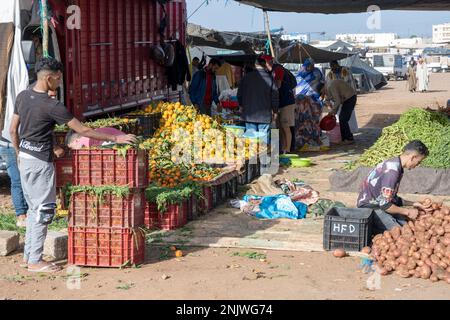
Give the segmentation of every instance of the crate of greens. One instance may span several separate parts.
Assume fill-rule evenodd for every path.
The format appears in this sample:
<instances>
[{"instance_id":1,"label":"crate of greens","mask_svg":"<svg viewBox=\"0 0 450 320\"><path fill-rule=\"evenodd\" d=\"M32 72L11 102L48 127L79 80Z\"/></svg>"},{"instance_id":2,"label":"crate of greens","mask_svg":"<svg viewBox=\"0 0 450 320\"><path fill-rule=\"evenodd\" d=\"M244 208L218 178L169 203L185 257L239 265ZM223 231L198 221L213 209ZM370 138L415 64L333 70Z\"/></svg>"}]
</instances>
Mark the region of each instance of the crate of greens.
<instances>
[{"instance_id":1,"label":"crate of greens","mask_svg":"<svg viewBox=\"0 0 450 320\"><path fill-rule=\"evenodd\" d=\"M93 227L126 228L139 227L144 224L144 213L145 199L143 189L131 189L127 187L111 186L73 186L68 188L68 197L70 197L70 217L69 222L70 226Z\"/></svg>"},{"instance_id":2,"label":"crate of greens","mask_svg":"<svg viewBox=\"0 0 450 320\"><path fill-rule=\"evenodd\" d=\"M120 149L88 149L74 150L73 155L74 159L73 163L74 185L91 185L95 186L108 185L127 186L133 188L145 188L148 184L148 174L147 153L143 150L137 150L128 146Z\"/></svg>"}]
</instances>

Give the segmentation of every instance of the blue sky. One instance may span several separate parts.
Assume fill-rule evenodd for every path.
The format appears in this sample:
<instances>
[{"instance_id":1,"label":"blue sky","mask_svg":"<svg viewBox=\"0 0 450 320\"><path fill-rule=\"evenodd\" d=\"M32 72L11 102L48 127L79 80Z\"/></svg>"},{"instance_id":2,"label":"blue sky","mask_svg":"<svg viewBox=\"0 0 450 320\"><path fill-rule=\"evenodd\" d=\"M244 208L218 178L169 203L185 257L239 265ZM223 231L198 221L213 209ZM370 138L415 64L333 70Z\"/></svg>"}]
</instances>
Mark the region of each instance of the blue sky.
<instances>
[{"instance_id":1,"label":"blue sky","mask_svg":"<svg viewBox=\"0 0 450 320\"><path fill-rule=\"evenodd\" d=\"M312 34L313 39L319 39L334 38L336 33L358 33L391 32L397 33L404 38L414 35L431 37L433 24L450 22L450 11L433 12L415 11L381 11L381 29L375 31L368 29L366 24L368 13L330 15L318 14L305 14L270 12L271 29L282 27L288 32L319 32L324 31L328 34L322 37ZM190 18L189 22L220 30L233 31L260 31L264 29L262 10L244 5L240 5L236 2L231 0L209 0L209 4L202 7ZM187 0L188 16L205 0Z\"/></svg>"}]
</instances>

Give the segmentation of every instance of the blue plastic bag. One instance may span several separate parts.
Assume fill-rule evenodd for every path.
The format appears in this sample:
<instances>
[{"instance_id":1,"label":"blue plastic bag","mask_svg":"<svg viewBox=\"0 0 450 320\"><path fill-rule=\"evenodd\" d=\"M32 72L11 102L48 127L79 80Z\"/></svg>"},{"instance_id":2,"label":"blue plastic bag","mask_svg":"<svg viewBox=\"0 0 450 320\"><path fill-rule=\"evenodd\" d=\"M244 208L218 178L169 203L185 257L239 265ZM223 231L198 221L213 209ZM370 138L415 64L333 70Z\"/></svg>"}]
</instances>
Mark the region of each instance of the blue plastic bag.
<instances>
[{"instance_id":1,"label":"blue plastic bag","mask_svg":"<svg viewBox=\"0 0 450 320\"><path fill-rule=\"evenodd\" d=\"M255 213L255 217L261 219L279 219L283 218L292 219L301 219L305 218L307 211L307 205L300 202L292 202L289 196L285 195L277 195L275 196L268 196L264 197L252 196L245 196L243 200L248 202L253 199L258 200L262 200L259 206L260 210L259 212Z\"/></svg>"}]
</instances>

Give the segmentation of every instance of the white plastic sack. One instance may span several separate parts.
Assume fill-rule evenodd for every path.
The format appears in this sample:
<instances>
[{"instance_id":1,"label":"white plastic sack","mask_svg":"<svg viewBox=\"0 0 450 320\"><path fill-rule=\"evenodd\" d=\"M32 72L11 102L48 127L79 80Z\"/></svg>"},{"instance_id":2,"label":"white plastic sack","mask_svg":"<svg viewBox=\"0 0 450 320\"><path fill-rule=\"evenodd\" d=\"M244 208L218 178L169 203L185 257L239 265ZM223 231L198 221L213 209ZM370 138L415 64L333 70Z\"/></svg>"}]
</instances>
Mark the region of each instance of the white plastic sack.
<instances>
[{"instance_id":1,"label":"white plastic sack","mask_svg":"<svg viewBox=\"0 0 450 320\"><path fill-rule=\"evenodd\" d=\"M10 125L14 110L15 101L17 96L21 91L26 90L29 84L29 80L27 68L23 55L21 43L21 36L22 32L20 28L20 7L19 0L2 0L2 9L0 15L0 22L13 22L15 26L14 44L12 49L7 81L7 97L5 113L5 121L2 136L10 141L11 139L9 132Z\"/></svg>"}]
</instances>

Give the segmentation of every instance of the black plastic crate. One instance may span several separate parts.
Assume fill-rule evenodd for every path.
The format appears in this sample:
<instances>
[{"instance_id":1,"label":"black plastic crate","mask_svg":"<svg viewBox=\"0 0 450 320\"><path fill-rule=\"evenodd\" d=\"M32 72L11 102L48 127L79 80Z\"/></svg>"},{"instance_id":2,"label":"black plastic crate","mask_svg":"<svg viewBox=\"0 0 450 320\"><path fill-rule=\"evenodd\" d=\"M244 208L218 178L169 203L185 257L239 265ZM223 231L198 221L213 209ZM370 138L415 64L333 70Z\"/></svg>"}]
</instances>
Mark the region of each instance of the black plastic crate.
<instances>
[{"instance_id":1,"label":"black plastic crate","mask_svg":"<svg viewBox=\"0 0 450 320\"><path fill-rule=\"evenodd\" d=\"M201 213L199 209L199 199L196 197L198 196L193 195L190 201L192 210L192 219L195 220L201 215Z\"/></svg>"},{"instance_id":2,"label":"black plastic crate","mask_svg":"<svg viewBox=\"0 0 450 320\"><path fill-rule=\"evenodd\" d=\"M221 203L223 203L227 201L228 199L227 186L227 182L224 183L220 185L221 197Z\"/></svg>"},{"instance_id":3,"label":"black plastic crate","mask_svg":"<svg viewBox=\"0 0 450 320\"><path fill-rule=\"evenodd\" d=\"M219 198L220 194L218 188L218 186L213 186L211 187L212 191L212 207L215 208L219 203Z\"/></svg>"},{"instance_id":4,"label":"black plastic crate","mask_svg":"<svg viewBox=\"0 0 450 320\"><path fill-rule=\"evenodd\" d=\"M233 198L237 196L238 182L238 177L233 177L233 178L229 180L226 184L226 186L227 194L228 198Z\"/></svg>"},{"instance_id":5,"label":"black plastic crate","mask_svg":"<svg viewBox=\"0 0 450 320\"><path fill-rule=\"evenodd\" d=\"M133 119L137 119L137 134L144 137L149 137L153 136L157 129L159 128L162 115L161 113L154 113L156 114L144 115L127 115L127 117Z\"/></svg>"},{"instance_id":6,"label":"black plastic crate","mask_svg":"<svg viewBox=\"0 0 450 320\"><path fill-rule=\"evenodd\" d=\"M373 215L373 210L364 208L331 208L325 216L324 220L323 241L323 246L325 250L333 250L339 248L341 248L347 251L359 251L364 247L370 245L372 233Z\"/></svg>"},{"instance_id":7,"label":"black plastic crate","mask_svg":"<svg viewBox=\"0 0 450 320\"><path fill-rule=\"evenodd\" d=\"M238 184L241 185L245 185L249 183L248 178L248 160L246 160L243 164L242 168L238 177Z\"/></svg>"},{"instance_id":8,"label":"black plastic crate","mask_svg":"<svg viewBox=\"0 0 450 320\"><path fill-rule=\"evenodd\" d=\"M255 176L254 169L254 165L247 161L246 164L247 182L247 183L251 183L254 179L254 174Z\"/></svg>"}]
</instances>

